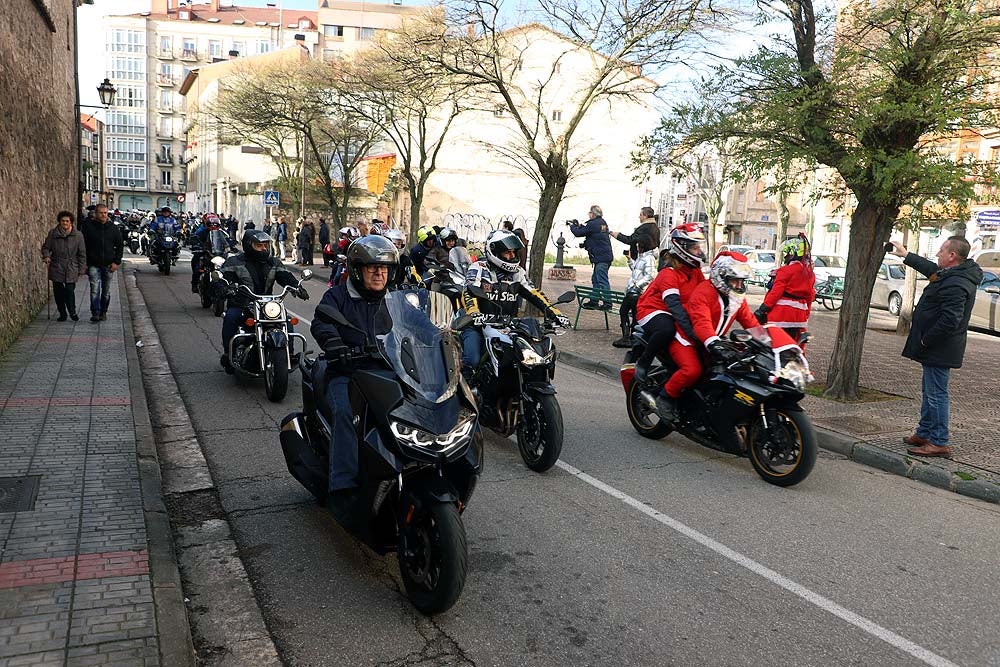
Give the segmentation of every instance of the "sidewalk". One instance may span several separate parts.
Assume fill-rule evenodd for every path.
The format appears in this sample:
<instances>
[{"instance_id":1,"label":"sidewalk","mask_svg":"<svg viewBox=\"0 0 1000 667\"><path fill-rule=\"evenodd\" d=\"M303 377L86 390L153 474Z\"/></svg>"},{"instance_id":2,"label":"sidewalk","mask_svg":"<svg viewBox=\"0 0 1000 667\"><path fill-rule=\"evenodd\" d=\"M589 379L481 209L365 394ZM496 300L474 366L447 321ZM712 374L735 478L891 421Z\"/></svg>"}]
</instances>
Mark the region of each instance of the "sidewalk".
<instances>
[{"instance_id":1,"label":"sidewalk","mask_svg":"<svg viewBox=\"0 0 1000 667\"><path fill-rule=\"evenodd\" d=\"M822 446L848 455L858 461L968 495L1000 503L1000 449L996 444L996 426L1000 412L1000 394L995 389L993 376L1000 363L1000 338L971 332L963 367L952 374L950 389L951 409L951 444L956 452L952 461L907 456L903 439L912 433L920 415L921 365L899 356L905 339L884 330L895 326L895 319L880 311L873 311L864 344L861 386L891 394L891 400L852 405L807 395L802 404L817 428ZM610 330L605 332L602 312L586 310L580 316L579 329L560 337L556 342L566 363L584 363L595 370L617 378L624 351L612 347L610 343L621 335L617 308L608 315ZM814 335L808 346L808 358L817 382L825 382L835 339L838 314L814 307L809 329ZM543 291L553 298L572 288L572 282L543 280ZM624 268L612 267L610 275L613 290L624 289L630 273ZM590 285L591 266L577 266L576 283ZM754 309L763 299L763 289L752 287L748 299ZM573 320L577 310L576 302L562 306L563 312Z\"/></svg>"},{"instance_id":2,"label":"sidewalk","mask_svg":"<svg viewBox=\"0 0 1000 667\"><path fill-rule=\"evenodd\" d=\"M106 322L89 323L89 288L86 280L76 283L81 321L56 322L55 307L50 321L41 312L0 359L0 581L0 665L189 665L190 641L159 486L158 470L148 436L148 421L129 320L123 321L124 298L120 271L115 279L110 310ZM164 613L164 606L180 610L180 624L176 613Z\"/></svg>"}]
</instances>

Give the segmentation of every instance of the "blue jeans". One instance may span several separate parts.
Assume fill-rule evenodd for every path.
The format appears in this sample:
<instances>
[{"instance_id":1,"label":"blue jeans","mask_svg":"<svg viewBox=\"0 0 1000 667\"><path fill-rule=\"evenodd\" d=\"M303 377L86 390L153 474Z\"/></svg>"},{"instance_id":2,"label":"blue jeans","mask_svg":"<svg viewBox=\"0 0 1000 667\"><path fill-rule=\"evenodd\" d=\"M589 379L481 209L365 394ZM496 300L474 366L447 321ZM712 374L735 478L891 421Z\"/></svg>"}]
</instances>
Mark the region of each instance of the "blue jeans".
<instances>
[{"instance_id":1,"label":"blue jeans","mask_svg":"<svg viewBox=\"0 0 1000 667\"><path fill-rule=\"evenodd\" d=\"M353 422L353 412L350 404L348 390L349 380L348 376L335 376L327 383L327 400L333 421L331 425L332 433L329 451L329 489L333 491L357 487L358 468L358 444Z\"/></svg>"},{"instance_id":2,"label":"blue jeans","mask_svg":"<svg viewBox=\"0 0 1000 667\"><path fill-rule=\"evenodd\" d=\"M608 274L610 263L606 262L593 263L592 286L597 294L601 296L597 298L603 298L610 289L610 284Z\"/></svg>"},{"instance_id":3,"label":"blue jeans","mask_svg":"<svg viewBox=\"0 0 1000 667\"><path fill-rule=\"evenodd\" d=\"M928 366L923 365L921 417L915 435L926 439L937 446L947 446L949 441L949 408L948 385L950 374L950 368Z\"/></svg>"},{"instance_id":4,"label":"blue jeans","mask_svg":"<svg viewBox=\"0 0 1000 667\"><path fill-rule=\"evenodd\" d=\"M462 331L460 335L462 346L462 367L465 369L474 369L479 363L483 354L484 336L482 331L477 326L470 326Z\"/></svg>"},{"instance_id":5,"label":"blue jeans","mask_svg":"<svg viewBox=\"0 0 1000 667\"><path fill-rule=\"evenodd\" d=\"M108 268L95 266L88 266L87 272L90 285L90 293L91 311L92 315L100 315L106 313L109 307L111 297L110 293L112 272Z\"/></svg>"}]
</instances>

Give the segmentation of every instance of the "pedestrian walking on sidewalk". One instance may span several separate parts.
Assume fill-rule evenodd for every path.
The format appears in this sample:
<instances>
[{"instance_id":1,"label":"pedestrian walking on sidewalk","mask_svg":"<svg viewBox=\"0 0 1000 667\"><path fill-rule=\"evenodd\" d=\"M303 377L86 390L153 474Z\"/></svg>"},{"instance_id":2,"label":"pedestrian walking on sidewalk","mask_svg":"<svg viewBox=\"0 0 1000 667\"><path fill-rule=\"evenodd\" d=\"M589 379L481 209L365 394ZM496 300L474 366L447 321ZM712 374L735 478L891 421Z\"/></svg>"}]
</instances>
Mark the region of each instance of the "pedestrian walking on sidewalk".
<instances>
[{"instance_id":1,"label":"pedestrian walking on sidewalk","mask_svg":"<svg viewBox=\"0 0 1000 667\"><path fill-rule=\"evenodd\" d=\"M82 233L74 228L74 215L68 211L60 211L57 216L57 226L50 231L41 248L43 260L48 265L48 278L53 282L53 294L59 314L58 321L66 321L68 315L74 322L79 320L76 307L75 292L76 280L87 273L87 256L85 242Z\"/></svg>"},{"instance_id":2,"label":"pedestrian walking on sidewalk","mask_svg":"<svg viewBox=\"0 0 1000 667\"><path fill-rule=\"evenodd\" d=\"M571 221L570 230L574 236L584 238L583 247L588 253L589 259L593 266L593 271L591 280L596 300L592 298L582 302L581 306L586 309L598 309L607 310L612 307L611 302L603 299L611 289L608 274L613 258L608 226L603 217L603 212L600 206L592 205L588 214L589 218L587 223L581 224L575 220Z\"/></svg>"},{"instance_id":3,"label":"pedestrian walking on sidewalk","mask_svg":"<svg viewBox=\"0 0 1000 667\"><path fill-rule=\"evenodd\" d=\"M80 229L85 239L87 258L87 271L90 283L91 303L91 322L105 320L110 301L110 286L112 275L121 264L124 248L123 238L117 226L109 222L108 207L100 203L95 210L95 221L84 221Z\"/></svg>"},{"instance_id":4,"label":"pedestrian walking on sidewalk","mask_svg":"<svg viewBox=\"0 0 1000 667\"><path fill-rule=\"evenodd\" d=\"M915 434L906 439L909 454L921 456L951 457L952 451L949 445L949 407L948 386L951 368L961 368L967 341L967 332L977 289L983 277L982 269L969 257L970 243L963 236L951 236L942 244L936 256L936 263L908 251L898 242L892 241L893 254L904 258L904 263L926 276L929 280L913 313L911 329L901 355L923 365L921 417Z\"/></svg>"},{"instance_id":5,"label":"pedestrian walking on sidewalk","mask_svg":"<svg viewBox=\"0 0 1000 667\"><path fill-rule=\"evenodd\" d=\"M303 266L309 266L313 264L313 251L315 239L315 232L313 224L310 220L305 220L302 224L298 237L298 241L302 256L301 261Z\"/></svg>"},{"instance_id":6,"label":"pedestrian walking on sidewalk","mask_svg":"<svg viewBox=\"0 0 1000 667\"><path fill-rule=\"evenodd\" d=\"M278 218L276 237L279 253L279 258L285 261L287 254L288 229L284 217Z\"/></svg>"}]
</instances>

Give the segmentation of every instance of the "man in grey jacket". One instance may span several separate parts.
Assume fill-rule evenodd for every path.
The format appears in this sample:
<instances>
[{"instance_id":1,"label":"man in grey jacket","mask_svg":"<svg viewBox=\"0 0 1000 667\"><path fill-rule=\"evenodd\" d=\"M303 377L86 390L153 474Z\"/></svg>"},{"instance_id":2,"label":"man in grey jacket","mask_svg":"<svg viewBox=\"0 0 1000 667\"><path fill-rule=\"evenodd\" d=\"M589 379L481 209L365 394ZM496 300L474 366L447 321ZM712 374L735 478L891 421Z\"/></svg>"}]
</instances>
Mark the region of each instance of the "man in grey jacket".
<instances>
[{"instance_id":1,"label":"man in grey jacket","mask_svg":"<svg viewBox=\"0 0 1000 667\"><path fill-rule=\"evenodd\" d=\"M948 385L951 368L961 368L966 346L968 328L977 289L983 277L982 269L969 258L970 244L963 236L951 236L942 244L936 256L936 263L908 251L900 243L892 241L893 254L904 258L904 263L929 278L929 282L914 310L911 329L901 355L922 364L923 368L921 417L915 434L907 438L908 452L913 455L950 458L952 453L949 443L949 408Z\"/></svg>"}]
</instances>

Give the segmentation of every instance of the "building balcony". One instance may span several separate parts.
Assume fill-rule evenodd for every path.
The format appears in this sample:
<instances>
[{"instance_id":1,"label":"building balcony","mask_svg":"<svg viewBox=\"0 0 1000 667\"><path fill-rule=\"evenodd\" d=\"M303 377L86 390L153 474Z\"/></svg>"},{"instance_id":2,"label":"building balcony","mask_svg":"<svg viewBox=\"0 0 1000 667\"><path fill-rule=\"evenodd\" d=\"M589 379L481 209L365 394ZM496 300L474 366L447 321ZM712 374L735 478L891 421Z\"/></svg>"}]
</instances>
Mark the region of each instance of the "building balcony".
<instances>
[{"instance_id":1,"label":"building balcony","mask_svg":"<svg viewBox=\"0 0 1000 667\"><path fill-rule=\"evenodd\" d=\"M157 155L155 159L157 165L174 165L174 160L172 156Z\"/></svg>"},{"instance_id":2,"label":"building balcony","mask_svg":"<svg viewBox=\"0 0 1000 667\"><path fill-rule=\"evenodd\" d=\"M161 74L158 74L156 78L157 85L164 86L173 87L176 82L175 77Z\"/></svg>"},{"instance_id":3,"label":"building balcony","mask_svg":"<svg viewBox=\"0 0 1000 667\"><path fill-rule=\"evenodd\" d=\"M181 60L192 61L198 61L198 51L195 49L182 49L180 57Z\"/></svg>"},{"instance_id":4,"label":"building balcony","mask_svg":"<svg viewBox=\"0 0 1000 667\"><path fill-rule=\"evenodd\" d=\"M173 105L157 104L157 112L164 114L170 114L174 113Z\"/></svg>"},{"instance_id":5,"label":"building balcony","mask_svg":"<svg viewBox=\"0 0 1000 667\"><path fill-rule=\"evenodd\" d=\"M173 49L158 49L156 53L156 58L162 60L174 60L175 56Z\"/></svg>"},{"instance_id":6,"label":"building balcony","mask_svg":"<svg viewBox=\"0 0 1000 667\"><path fill-rule=\"evenodd\" d=\"M168 130L158 129L155 133L156 139L167 140L171 140L174 138L174 134L172 130Z\"/></svg>"}]
</instances>

